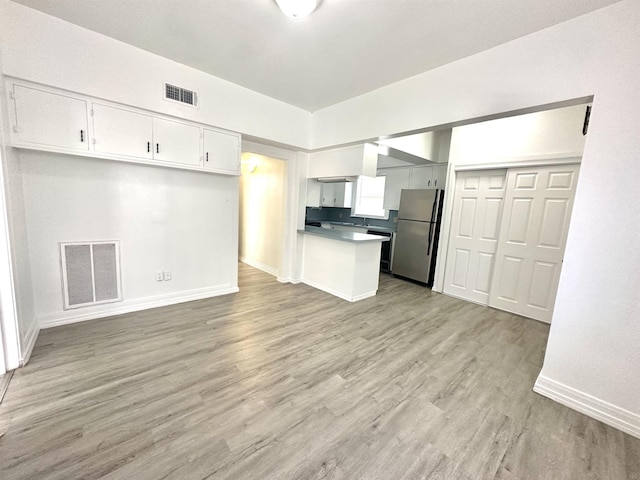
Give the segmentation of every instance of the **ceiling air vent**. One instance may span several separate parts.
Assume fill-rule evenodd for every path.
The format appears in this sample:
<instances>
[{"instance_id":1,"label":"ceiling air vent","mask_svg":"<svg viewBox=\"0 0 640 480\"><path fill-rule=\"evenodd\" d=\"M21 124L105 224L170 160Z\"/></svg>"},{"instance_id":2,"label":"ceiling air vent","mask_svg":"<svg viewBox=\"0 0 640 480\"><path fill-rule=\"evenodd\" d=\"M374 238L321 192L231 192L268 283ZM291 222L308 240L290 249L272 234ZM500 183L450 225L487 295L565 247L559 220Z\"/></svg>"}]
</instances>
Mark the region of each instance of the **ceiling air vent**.
<instances>
[{"instance_id":1,"label":"ceiling air vent","mask_svg":"<svg viewBox=\"0 0 640 480\"><path fill-rule=\"evenodd\" d=\"M197 92L180 87L167 83L165 83L165 99L189 105L195 107L197 106Z\"/></svg>"}]
</instances>

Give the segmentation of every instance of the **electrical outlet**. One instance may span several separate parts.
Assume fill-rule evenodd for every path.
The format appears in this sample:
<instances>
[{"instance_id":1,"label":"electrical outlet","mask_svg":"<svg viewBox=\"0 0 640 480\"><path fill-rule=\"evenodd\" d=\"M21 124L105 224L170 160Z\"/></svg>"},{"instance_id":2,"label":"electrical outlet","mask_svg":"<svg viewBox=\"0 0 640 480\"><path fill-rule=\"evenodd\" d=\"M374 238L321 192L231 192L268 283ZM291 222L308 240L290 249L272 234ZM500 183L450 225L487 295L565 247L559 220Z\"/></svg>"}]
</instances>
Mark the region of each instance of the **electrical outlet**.
<instances>
[{"instance_id":1,"label":"electrical outlet","mask_svg":"<svg viewBox=\"0 0 640 480\"><path fill-rule=\"evenodd\" d=\"M164 280L164 276L162 271L157 271L155 277L157 282L158 281L162 281Z\"/></svg>"},{"instance_id":2,"label":"electrical outlet","mask_svg":"<svg viewBox=\"0 0 640 480\"><path fill-rule=\"evenodd\" d=\"M172 278L172 272L170 271L164 271L164 280L166 281L170 281Z\"/></svg>"},{"instance_id":3,"label":"electrical outlet","mask_svg":"<svg viewBox=\"0 0 640 480\"><path fill-rule=\"evenodd\" d=\"M343 214L342 216L342 212L339 213L339 218L342 218Z\"/></svg>"},{"instance_id":4,"label":"electrical outlet","mask_svg":"<svg viewBox=\"0 0 640 480\"><path fill-rule=\"evenodd\" d=\"M394 223L397 223L398 222L398 218L396 217L394 217L393 220Z\"/></svg>"}]
</instances>

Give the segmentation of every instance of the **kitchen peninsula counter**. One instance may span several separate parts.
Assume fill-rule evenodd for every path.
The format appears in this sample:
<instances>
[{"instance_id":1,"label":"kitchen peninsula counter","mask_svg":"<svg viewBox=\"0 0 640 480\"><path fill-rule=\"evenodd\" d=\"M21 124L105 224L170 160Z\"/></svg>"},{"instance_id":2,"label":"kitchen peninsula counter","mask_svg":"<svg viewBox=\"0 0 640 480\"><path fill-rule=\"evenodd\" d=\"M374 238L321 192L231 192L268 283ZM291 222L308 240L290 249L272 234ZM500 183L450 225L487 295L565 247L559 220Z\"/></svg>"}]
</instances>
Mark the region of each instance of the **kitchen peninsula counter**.
<instances>
[{"instance_id":1,"label":"kitchen peninsula counter","mask_svg":"<svg viewBox=\"0 0 640 480\"><path fill-rule=\"evenodd\" d=\"M350 242L376 242L389 241L389 237L384 237L364 233L330 229L326 228L310 226L306 226L304 230L298 230L298 233L305 233L305 234L321 236L327 238Z\"/></svg>"},{"instance_id":2,"label":"kitchen peninsula counter","mask_svg":"<svg viewBox=\"0 0 640 480\"><path fill-rule=\"evenodd\" d=\"M304 235L304 244L302 282L343 299L352 302L375 296L378 288L380 263L380 243L390 238L360 233L307 226L304 230L298 230L298 233Z\"/></svg>"}]
</instances>

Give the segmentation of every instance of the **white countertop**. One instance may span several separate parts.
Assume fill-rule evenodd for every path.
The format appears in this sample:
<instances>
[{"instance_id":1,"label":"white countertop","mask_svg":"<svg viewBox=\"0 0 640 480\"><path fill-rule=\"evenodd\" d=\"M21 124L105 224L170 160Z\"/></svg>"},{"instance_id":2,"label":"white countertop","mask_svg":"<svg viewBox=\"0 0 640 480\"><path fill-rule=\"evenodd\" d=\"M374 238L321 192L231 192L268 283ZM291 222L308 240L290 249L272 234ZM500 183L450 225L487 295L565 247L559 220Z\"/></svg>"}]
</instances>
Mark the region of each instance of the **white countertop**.
<instances>
[{"instance_id":1,"label":"white countertop","mask_svg":"<svg viewBox=\"0 0 640 480\"><path fill-rule=\"evenodd\" d=\"M304 230L298 230L298 233L303 233L327 238L342 241L359 243L360 242L379 242L390 241L389 237L341 230L337 230L319 227L306 226Z\"/></svg>"}]
</instances>

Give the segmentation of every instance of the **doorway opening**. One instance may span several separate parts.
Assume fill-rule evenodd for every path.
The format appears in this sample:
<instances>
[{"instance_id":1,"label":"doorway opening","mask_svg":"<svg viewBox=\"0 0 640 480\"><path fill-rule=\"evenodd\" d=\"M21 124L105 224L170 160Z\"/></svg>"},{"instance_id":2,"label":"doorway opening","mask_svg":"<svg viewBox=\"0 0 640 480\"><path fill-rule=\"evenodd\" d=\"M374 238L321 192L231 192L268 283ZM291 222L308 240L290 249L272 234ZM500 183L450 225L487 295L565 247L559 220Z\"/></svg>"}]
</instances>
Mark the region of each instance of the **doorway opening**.
<instances>
[{"instance_id":1,"label":"doorway opening","mask_svg":"<svg viewBox=\"0 0 640 480\"><path fill-rule=\"evenodd\" d=\"M259 154L244 152L242 158L240 183L239 220L239 257L240 261L278 277L280 269L284 240L285 204L286 161Z\"/></svg>"}]
</instances>

